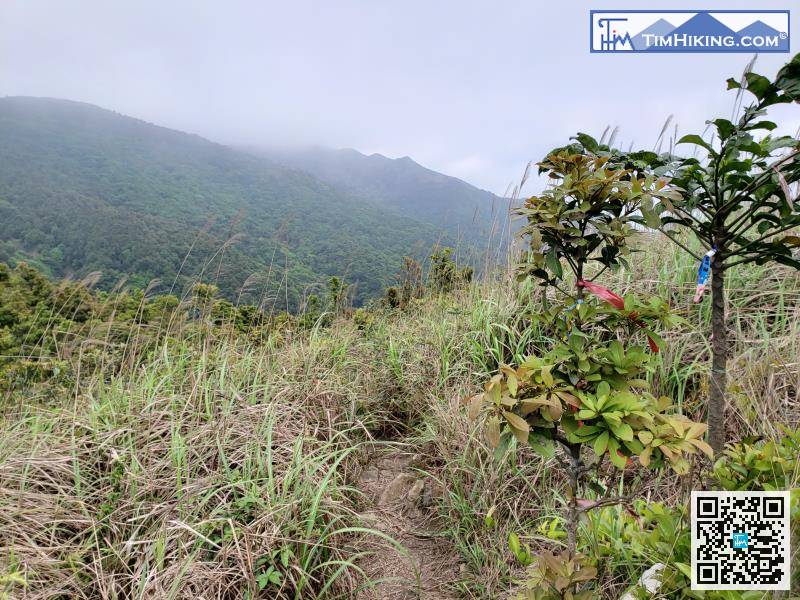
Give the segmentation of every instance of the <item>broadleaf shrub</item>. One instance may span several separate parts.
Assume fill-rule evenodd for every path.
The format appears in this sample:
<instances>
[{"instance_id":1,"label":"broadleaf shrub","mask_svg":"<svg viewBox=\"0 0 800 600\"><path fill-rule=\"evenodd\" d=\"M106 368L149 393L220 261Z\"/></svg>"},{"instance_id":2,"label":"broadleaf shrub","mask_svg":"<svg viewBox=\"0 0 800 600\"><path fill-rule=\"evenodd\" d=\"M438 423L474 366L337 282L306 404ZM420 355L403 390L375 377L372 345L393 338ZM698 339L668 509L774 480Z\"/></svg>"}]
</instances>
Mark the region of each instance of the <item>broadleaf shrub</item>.
<instances>
[{"instance_id":1,"label":"broadleaf shrub","mask_svg":"<svg viewBox=\"0 0 800 600\"><path fill-rule=\"evenodd\" d=\"M513 440L557 457L567 476L565 518L567 531L566 552L536 562L530 579L523 584L525 598L590 598L595 569L577 553L577 529L580 516L602 506L631 502L632 498L612 496L600 483L599 474L606 460L620 471L635 461L649 468L668 466L678 473L689 472L688 455L700 452L712 457L712 450L703 439L707 425L693 422L673 408L669 398L651 395L646 375L654 368L653 355L663 343L655 330L677 322L665 302L657 298L641 300L631 295L622 298L594 281L606 271L623 267L632 252L630 238L635 234L633 223L642 203L661 197L666 182L653 175L609 163L607 158L566 147L549 154L538 166L554 183L540 195L530 198L519 211L528 221L521 233L530 246L519 269L519 279L536 279L545 288L537 324L550 334L550 347L514 365L502 365L485 385L483 392L470 399L469 414L474 418L482 417L485 440L501 454Z\"/></svg>"}]
</instances>

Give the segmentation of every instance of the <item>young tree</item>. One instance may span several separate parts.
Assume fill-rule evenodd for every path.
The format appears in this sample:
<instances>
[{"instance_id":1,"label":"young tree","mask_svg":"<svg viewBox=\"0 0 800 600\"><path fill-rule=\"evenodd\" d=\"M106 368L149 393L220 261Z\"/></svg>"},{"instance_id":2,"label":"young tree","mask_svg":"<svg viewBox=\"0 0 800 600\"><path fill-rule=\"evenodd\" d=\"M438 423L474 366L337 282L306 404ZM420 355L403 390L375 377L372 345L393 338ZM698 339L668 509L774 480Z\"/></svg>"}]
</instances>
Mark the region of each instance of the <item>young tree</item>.
<instances>
[{"instance_id":1,"label":"young tree","mask_svg":"<svg viewBox=\"0 0 800 600\"><path fill-rule=\"evenodd\" d=\"M348 298L349 286L343 282L343 280L336 276L331 276L328 281L327 300L327 308L333 316L338 316L346 307Z\"/></svg>"},{"instance_id":2,"label":"young tree","mask_svg":"<svg viewBox=\"0 0 800 600\"><path fill-rule=\"evenodd\" d=\"M636 459L643 466L669 465L678 472L687 473L689 464L684 454L701 451L711 455L711 448L702 440L706 427L671 411L669 398L657 398L647 391L646 375L652 368L652 354L660 341L651 327L657 324L670 325L674 320L665 302L656 298L643 303L631 295L622 298L593 281L608 269L617 269L631 251L628 241L633 232L632 223L642 203L660 195L664 182L633 169L609 168L608 159L568 147L553 152L539 165L556 184L526 202L521 212L529 220L522 232L531 244L519 276L537 278L546 289L546 304L538 317L550 332L552 346L538 355L528 357L518 366L503 365L485 386L485 391L470 400L470 416L484 415L484 433L489 444L503 452L512 439L541 450L557 445L564 451L560 461L568 480L565 522L568 536L566 554L548 558L536 565L536 598L591 598L591 594L575 591L577 586L593 576L593 570L584 568L576 551L579 516L591 509L631 500L611 495L598 478L606 458L620 470ZM550 582L547 577L562 572L562 579ZM595 499L582 497L591 489ZM512 551L520 546L512 539Z\"/></svg>"},{"instance_id":3,"label":"young tree","mask_svg":"<svg viewBox=\"0 0 800 600\"><path fill-rule=\"evenodd\" d=\"M400 307L404 308L413 300L421 298L424 294L424 289L422 267L420 263L414 259L408 256L404 256L401 270L398 277L399 283L400 303Z\"/></svg>"},{"instance_id":4,"label":"young tree","mask_svg":"<svg viewBox=\"0 0 800 600\"><path fill-rule=\"evenodd\" d=\"M430 289L440 293L449 293L459 286L471 282L473 275L473 269L470 267L459 268L452 256L454 249L447 247L442 248L437 248L431 256L431 266L428 276Z\"/></svg>"},{"instance_id":5,"label":"young tree","mask_svg":"<svg viewBox=\"0 0 800 600\"><path fill-rule=\"evenodd\" d=\"M671 187L679 192L679 196L643 205L643 214L647 225L664 229L664 225L676 224L692 231L707 251L706 257L694 256L705 262L698 278L698 291L695 300L699 301L705 286L704 278L710 267L712 306L712 371L707 416L710 444L717 453L722 451L726 442L725 401L727 382L728 335L725 319L725 280L727 271L734 267L753 262L761 265L771 260L800 269L800 259L791 251L800 245L800 237L789 232L800 224L800 206L795 200L790 186L800 179L800 140L790 136L774 136L769 133L778 127L775 123L764 118L770 106L800 101L800 53L781 69L773 81L747 69L740 81L728 79L728 89L737 89L736 106L741 106L744 93L751 94L752 100L734 120L717 118L709 122L715 133L710 142L698 134L684 135L677 144L692 144L704 153L704 158L671 159L656 166L669 174ZM681 243L668 231L664 231L672 240Z\"/></svg>"},{"instance_id":6,"label":"young tree","mask_svg":"<svg viewBox=\"0 0 800 600\"><path fill-rule=\"evenodd\" d=\"M397 277L398 285L388 287L385 291L382 303L389 308L395 308L406 309L416 300L422 298L425 292L423 277L422 265L416 260L408 256L404 256L402 265Z\"/></svg>"}]
</instances>

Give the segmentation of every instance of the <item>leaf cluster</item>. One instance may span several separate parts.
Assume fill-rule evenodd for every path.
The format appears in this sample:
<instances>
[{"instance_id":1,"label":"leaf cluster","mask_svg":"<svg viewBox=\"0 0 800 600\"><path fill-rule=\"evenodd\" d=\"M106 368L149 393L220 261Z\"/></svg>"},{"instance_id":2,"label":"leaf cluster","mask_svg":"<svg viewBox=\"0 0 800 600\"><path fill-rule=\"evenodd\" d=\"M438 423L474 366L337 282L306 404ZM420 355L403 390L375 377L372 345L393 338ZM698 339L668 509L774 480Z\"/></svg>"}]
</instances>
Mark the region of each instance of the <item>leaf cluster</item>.
<instances>
[{"instance_id":1,"label":"leaf cluster","mask_svg":"<svg viewBox=\"0 0 800 600\"><path fill-rule=\"evenodd\" d=\"M800 224L800 209L791 187L800 180L800 142L795 136L776 136L771 133L779 126L766 118L767 108L798 101L800 86L800 54L779 71L774 81L747 69L740 80L728 79L728 89L737 90L736 104L741 103L746 92L752 99L737 119L716 118L706 122L714 135L709 141L699 134L686 134L676 142L696 147L695 155L686 158L668 157L657 165L669 172L672 196L666 201L656 203L650 211L643 211L643 221L653 228L673 224L689 228L710 248L717 246L717 269L752 262L763 264L771 260L800 269L800 262L792 250L800 245L800 237L787 233Z\"/></svg>"},{"instance_id":2,"label":"leaf cluster","mask_svg":"<svg viewBox=\"0 0 800 600\"><path fill-rule=\"evenodd\" d=\"M579 554L571 557L567 553L557 554L542 552L528 570L528 578L523 584L523 590L517 597L521 600L589 600L594 597L593 589L584 589L575 592L576 587L593 580L597 574L597 570L585 556Z\"/></svg>"},{"instance_id":3,"label":"leaf cluster","mask_svg":"<svg viewBox=\"0 0 800 600\"><path fill-rule=\"evenodd\" d=\"M784 490L792 486L800 474L800 430L793 431L781 426L784 435L778 440L759 441L750 439L728 445L714 465L714 476L726 490L765 490L769 491Z\"/></svg>"},{"instance_id":4,"label":"leaf cluster","mask_svg":"<svg viewBox=\"0 0 800 600\"><path fill-rule=\"evenodd\" d=\"M599 263L603 269L627 265L626 258L632 252L628 242L633 230L637 212L674 192L665 189L666 180L653 175L641 173L634 164L627 168L611 161L611 157L588 153L571 146L551 152L538 166L555 183L540 195L529 198L518 211L528 221L521 231L529 241L530 250L520 270L520 277L536 277L545 285L554 284L564 279L562 259L578 278L583 277L583 266L589 261Z\"/></svg>"},{"instance_id":5,"label":"leaf cluster","mask_svg":"<svg viewBox=\"0 0 800 600\"><path fill-rule=\"evenodd\" d=\"M494 447L504 448L513 436L520 443L530 443L534 446L560 441L565 444L584 444L591 448L599 459L606 457L618 468L624 469L632 456L643 466L659 466L666 463L679 473L687 473L689 464L685 455L702 451L711 457L711 450L702 438L707 427L671 411L671 401L665 397L656 398L649 393L647 380L643 377L650 368L650 358L645 348L638 346L624 347L618 339L601 342L574 335L568 342L558 344L543 357L528 357L517 369L506 365L485 384L484 392L470 400L470 414L476 418L482 411L487 413L484 432L488 443Z\"/></svg>"}]
</instances>

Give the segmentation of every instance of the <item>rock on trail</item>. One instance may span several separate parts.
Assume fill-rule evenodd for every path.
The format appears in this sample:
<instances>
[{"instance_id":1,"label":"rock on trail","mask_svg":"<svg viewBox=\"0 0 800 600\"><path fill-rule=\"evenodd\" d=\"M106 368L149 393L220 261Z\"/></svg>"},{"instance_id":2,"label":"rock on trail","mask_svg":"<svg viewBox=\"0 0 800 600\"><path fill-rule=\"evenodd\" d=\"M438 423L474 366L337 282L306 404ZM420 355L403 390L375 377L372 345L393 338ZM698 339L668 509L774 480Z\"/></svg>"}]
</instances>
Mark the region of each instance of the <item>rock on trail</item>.
<instances>
[{"instance_id":1,"label":"rock on trail","mask_svg":"<svg viewBox=\"0 0 800 600\"><path fill-rule=\"evenodd\" d=\"M358 562L372 582L380 582L371 587L360 591L356 598L360 600L454 600L459 597L453 586L459 580L459 564L457 554L448 541L436 528L435 507L438 485L415 469L420 464L419 456L393 448L379 451L362 472L357 487L366 495L367 509L360 515L364 526L379 531L395 540L403 547L402 551L375 536L370 536L366 543L369 554Z\"/></svg>"}]
</instances>

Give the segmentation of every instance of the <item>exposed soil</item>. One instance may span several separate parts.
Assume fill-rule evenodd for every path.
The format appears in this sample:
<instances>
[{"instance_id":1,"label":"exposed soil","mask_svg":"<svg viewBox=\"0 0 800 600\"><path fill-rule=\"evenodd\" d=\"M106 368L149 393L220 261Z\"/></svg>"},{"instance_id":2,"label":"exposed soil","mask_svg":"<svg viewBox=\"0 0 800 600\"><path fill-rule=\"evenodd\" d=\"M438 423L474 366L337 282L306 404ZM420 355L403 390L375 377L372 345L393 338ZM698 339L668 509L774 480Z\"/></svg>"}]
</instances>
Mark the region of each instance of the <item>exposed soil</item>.
<instances>
[{"instance_id":1,"label":"exposed soil","mask_svg":"<svg viewBox=\"0 0 800 600\"><path fill-rule=\"evenodd\" d=\"M368 505L361 515L364 526L379 531L395 540L402 546L402 551L371 535L368 542L370 553L358 564L372 581L380 581L373 587L360 591L356 598L360 600L451 600L459 597L453 586L459 578L459 564L456 552L437 528L435 510L438 487L416 468L421 460L419 456L393 448L379 451L363 471L357 485L365 495Z\"/></svg>"}]
</instances>

